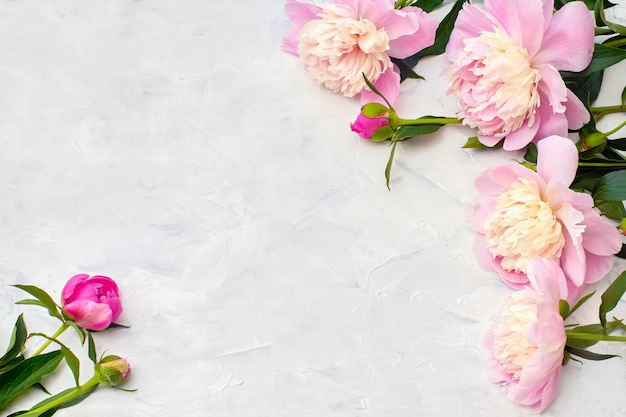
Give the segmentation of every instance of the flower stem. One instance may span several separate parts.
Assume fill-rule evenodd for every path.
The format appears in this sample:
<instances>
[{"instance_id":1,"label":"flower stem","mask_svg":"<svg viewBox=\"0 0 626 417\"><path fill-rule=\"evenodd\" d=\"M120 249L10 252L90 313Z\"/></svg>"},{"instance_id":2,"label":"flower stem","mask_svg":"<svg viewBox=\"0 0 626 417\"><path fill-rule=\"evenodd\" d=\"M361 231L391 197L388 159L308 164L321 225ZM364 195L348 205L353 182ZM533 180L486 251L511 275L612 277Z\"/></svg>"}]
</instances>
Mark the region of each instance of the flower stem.
<instances>
[{"instance_id":1,"label":"flower stem","mask_svg":"<svg viewBox=\"0 0 626 417\"><path fill-rule=\"evenodd\" d=\"M594 167L601 168L622 167L626 167L626 162L605 162L607 163L601 162L587 162L579 161L578 166L581 167Z\"/></svg>"},{"instance_id":2,"label":"flower stem","mask_svg":"<svg viewBox=\"0 0 626 417\"><path fill-rule=\"evenodd\" d=\"M426 117L415 119L398 119L398 126L425 125L432 125L461 124L463 121L457 118L435 117L428 118Z\"/></svg>"},{"instance_id":3,"label":"flower stem","mask_svg":"<svg viewBox=\"0 0 626 417\"><path fill-rule=\"evenodd\" d=\"M93 377L83 384L69 391L65 394L59 396L52 401L46 403L40 406L30 410L23 414L20 414L21 417L37 417L47 411L61 406L68 401L71 400L87 391L100 383L98 375L94 375Z\"/></svg>"},{"instance_id":4,"label":"flower stem","mask_svg":"<svg viewBox=\"0 0 626 417\"><path fill-rule=\"evenodd\" d=\"M589 107L590 113L602 115L612 113L626 112L626 105L615 105L613 106Z\"/></svg>"},{"instance_id":5,"label":"flower stem","mask_svg":"<svg viewBox=\"0 0 626 417\"><path fill-rule=\"evenodd\" d=\"M604 45L606 46L615 47L623 45L626 45L626 38L620 38L622 39L617 39L610 41L605 42Z\"/></svg>"},{"instance_id":6,"label":"flower stem","mask_svg":"<svg viewBox=\"0 0 626 417\"><path fill-rule=\"evenodd\" d=\"M614 336L601 334L585 333L581 333L566 331L566 335L568 339L575 340L603 341L626 342L626 336Z\"/></svg>"},{"instance_id":7,"label":"flower stem","mask_svg":"<svg viewBox=\"0 0 626 417\"><path fill-rule=\"evenodd\" d=\"M52 341L51 339L56 339L59 336L70 326L65 321L59 328L51 337L52 338L46 340L44 344L37 349L38 350L34 352L32 356L36 356L40 354L50 345Z\"/></svg>"},{"instance_id":8,"label":"flower stem","mask_svg":"<svg viewBox=\"0 0 626 417\"><path fill-rule=\"evenodd\" d=\"M626 120L625 120L621 123L615 128L608 132L604 133L607 137L612 134L617 132L618 131L623 127L626 126Z\"/></svg>"}]
</instances>

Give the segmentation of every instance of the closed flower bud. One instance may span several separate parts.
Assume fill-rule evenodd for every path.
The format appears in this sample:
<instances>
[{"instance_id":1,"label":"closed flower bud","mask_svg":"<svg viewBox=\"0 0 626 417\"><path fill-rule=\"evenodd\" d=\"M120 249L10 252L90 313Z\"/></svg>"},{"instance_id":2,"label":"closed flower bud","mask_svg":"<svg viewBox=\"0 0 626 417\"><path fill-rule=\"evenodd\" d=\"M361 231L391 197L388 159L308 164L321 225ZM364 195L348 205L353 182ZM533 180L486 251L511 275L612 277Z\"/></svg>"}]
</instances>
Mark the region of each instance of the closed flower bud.
<instances>
[{"instance_id":1,"label":"closed flower bud","mask_svg":"<svg viewBox=\"0 0 626 417\"><path fill-rule=\"evenodd\" d=\"M600 151L604 149L605 145L606 145L607 139L606 135L601 132L595 132L584 138L583 143L583 150L587 150L598 147L602 147Z\"/></svg>"},{"instance_id":2,"label":"closed flower bud","mask_svg":"<svg viewBox=\"0 0 626 417\"><path fill-rule=\"evenodd\" d=\"M130 363L125 359L115 355L110 355L103 358L96 366L98 377L101 383L108 386L116 386L124 382L128 377L130 373Z\"/></svg>"}]
</instances>

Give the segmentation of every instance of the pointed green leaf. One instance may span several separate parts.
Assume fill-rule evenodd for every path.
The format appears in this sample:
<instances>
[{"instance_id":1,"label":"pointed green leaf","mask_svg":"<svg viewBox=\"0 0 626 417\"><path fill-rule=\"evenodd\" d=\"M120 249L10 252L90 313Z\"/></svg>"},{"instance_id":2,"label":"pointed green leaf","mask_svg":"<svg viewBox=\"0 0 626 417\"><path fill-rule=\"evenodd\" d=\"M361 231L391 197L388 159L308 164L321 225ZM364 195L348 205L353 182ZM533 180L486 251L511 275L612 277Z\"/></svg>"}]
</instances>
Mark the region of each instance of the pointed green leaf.
<instances>
[{"instance_id":1,"label":"pointed green leaf","mask_svg":"<svg viewBox=\"0 0 626 417\"><path fill-rule=\"evenodd\" d=\"M626 138L621 138L617 139L608 139L608 146L609 146L614 149L619 150L626 151Z\"/></svg>"},{"instance_id":2,"label":"pointed green leaf","mask_svg":"<svg viewBox=\"0 0 626 417\"><path fill-rule=\"evenodd\" d=\"M594 295L596 291L594 289L594 291L580 298L578 301L569 311L568 317L572 314L590 298Z\"/></svg>"},{"instance_id":3,"label":"pointed green leaf","mask_svg":"<svg viewBox=\"0 0 626 417\"><path fill-rule=\"evenodd\" d=\"M601 203L596 206L601 212L605 216L612 219L619 220L626 217L626 209L624 206L623 202L619 201L607 201Z\"/></svg>"},{"instance_id":4,"label":"pointed green leaf","mask_svg":"<svg viewBox=\"0 0 626 417\"><path fill-rule=\"evenodd\" d=\"M626 200L626 170L620 170L611 172L602 176L596 184L592 194L595 201L622 201Z\"/></svg>"},{"instance_id":5,"label":"pointed green leaf","mask_svg":"<svg viewBox=\"0 0 626 417\"><path fill-rule=\"evenodd\" d=\"M604 354L600 354L588 351L587 350L574 347L568 345L565 349L572 354L588 360L592 360L597 361L609 359L619 356L620 355Z\"/></svg>"},{"instance_id":6,"label":"pointed green leaf","mask_svg":"<svg viewBox=\"0 0 626 417\"><path fill-rule=\"evenodd\" d=\"M392 146L390 154L385 170L386 185L388 189L389 191L390 189L389 183L390 181L390 174L396 147L397 143L396 141L392 142Z\"/></svg>"},{"instance_id":7,"label":"pointed green leaf","mask_svg":"<svg viewBox=\"0 0 626 417\"><path fill-rule=\"evenodd\" d=\"M443 4L443 0L416 0L410 5L421 8L425 12L429 13L441 6Z\"/></svg>"},{"instance_id":8,"label":"pointed green leaf","mask_svg":"<svg viewBox=\"0 0 626 417\"><path fill-rule=\"evenodd\" d=\"M577 326L569 330L570 332L602 335L611 333L620 325L621 321L617 320L612 321L607 323L606 328L599 324L591 324L589 325ZM573 347L580 348L587 348L596 344L599 340L570 339L568 340L568 345Z\"/></svg>"},{"instance_id":9,"label":"pointed green leaf","mask_svg":"<svg viewBox=\"0 0 626 417\"><path fill-rule=\"evenodd\" d=\"M390 103L378 89L371 82L366 76L363 72L362 75L366 84L370 89L371 91L381 97L387 104L389 108L389 109L393 109L392 105Z\"/></svg>"},{"instance_id":10,"label":"pointed green leaf","mask_svg":"<svg viewBox=\"0 0 626 417\"><path fill-rule=\"evenodd\" d=\"M596 43L594 46L594 51L591 64L581 73L587 75L596 72L602 71L607 68L620 62L626 58L626 51L621 49Z\"/></svg>"},{"instance_id":11,"label":"pointed green leaf","mask_svg":"<svg viewBox=\"0 0 626 417\"><path fill-rule=\"evenodd\" d=\"M63 358L63 354L59 351L54 351L26 359L18 365L4 373L0 374L0 410L12 399L23 392L28 388L40 382L41 378L47 374L55 370Z\"/></svg>"},{"instance_id":12,"label":"pointed green leaf","mask_svg":"<svg viewBox=\"0 0 626 417\"><path fill-rule=\"evenodd\" d=\"M6 353L0 359L0 371L8 364L21 355L24 350L27 337L27 331L24 319L23 318L23 314L20 314L17 319L13 329L12 333Z\"/></svg>"},{"instance_id":13,"label":"pointed green leaf","mask_svg":"<svg viewBox=\"0 0 626 417\"><path fill-rule=\"evenodd\" d=\"M50 296L43 290L35 286L15 284L13 286L18 288L24 291L29 293L42 303L47 308L48 312L51 316L59 319L63 321L62 315L59 312L59 308Z\"/></svg>"},{"instance_id":14,"label":"pointed green leaf","mask_svg":"<svg viewBox=\"0 0 626 417\"><path fill-rule=\"evenodd\" d=\"M406 59L391 58L391 61L397 66L400 71L400 78L401 82L407 79L417 79L424 80L425 78L414 71L410 63L405 60Z\"/></svg>"},{"instance_id":15,"label":"pointed green leaf","mask_svg":"<svg viewBox=\"0 0 626 417\"><path fill-rule=\"evenodd\" d=\"M467 142L461 147L464 148L475 148L484 149L488 148L487 146L483 144L479 141L478 137L475 136L473 137L468 138Z\"/></svg>"},{"instance_id":16,"label":"pointed green leaf","mask_svg":"<svg viewBox=\"0 0 626 417\"><path fill-rule=\"evenodd\" d=\"M87 332L88 344L88 356L93 363L96 364L97 362L97 358L95 342L91 332Z\"/></svg>"},{"instance_id":17,"label":"pointed green leaf","mask_svg":"<svg viewBox=\"0 0 626 417\"><path fill-rule=\"evenodd\" d=\"M614 309L621 298L626 291L626 271L624 271L616 278L602 295L601 298L601 304L599 310L599 315L602 326L606 328L606 314L610 311Z\"/></svg>"},{"instance_id":18,"label":"pointed green leaf","mask_svg":"<svg viewBox=\"0 0 626 417\"><path fill-rule=\"evenodd\" d=\"M442 54L444 52L455 24L458 14L466 0L457 0L450 11L441 21L436 31L435 40L434 44L431 46L418 53L418 59L428 56L433 56Z\"/></svg>"},{"instance_id":19,"label":"pointed green leaf","mask_svg":"<svg viewBox=\"0 0 626 417\"><path fill-rule=\"evenodd\" d=\"M432 124L423 124L425 125L400 126L395 133L393 139L395 141L401 141L417 136L432 133L440 129L442 125Z\"/></svg>"}]
</instances>

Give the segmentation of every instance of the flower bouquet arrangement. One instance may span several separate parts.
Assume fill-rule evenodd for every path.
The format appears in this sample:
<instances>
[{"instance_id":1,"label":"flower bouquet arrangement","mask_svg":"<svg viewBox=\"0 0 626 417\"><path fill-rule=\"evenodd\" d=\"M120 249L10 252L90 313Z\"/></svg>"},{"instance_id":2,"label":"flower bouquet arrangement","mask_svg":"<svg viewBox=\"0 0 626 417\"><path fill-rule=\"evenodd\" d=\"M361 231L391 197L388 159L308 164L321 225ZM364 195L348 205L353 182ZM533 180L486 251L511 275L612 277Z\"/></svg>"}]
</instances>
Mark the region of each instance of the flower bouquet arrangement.
<instances>
[{"instance_id":1,"label":"flower bouquet arrangement","mask_svg":"<svg viewBox=\"0 0 626 417\"><path fill-rule=\"evenodd\" d=\"M608 131L600 131L595 124L609 113L626 113L626 87L613 106L594 107L606 69L626 59L626 27L606 17L617 7L605 0L485 0L481 4L457 0L439 23L429 13L443 5L441 0L333 0L319 6L295 0L286 0L285 13L293 27L285 36L282 49L299 57L316 83L344 96L360 98L361 110L350 128L362 138L375 142L390 142L391 150L385 173L388 188L397 143L435 132L447 125L463 125L475 131L463 147L523 151L523 161L509 162L486 170L474 181L479 195L469 211L469 225L476 231L475 250L480 266L496 273L513 291L486 336L485 345L490 352L489 377L495 382L504 384L511 400L539 412L545 410L557 395L562 366L572 359L606 360L614 356L588 350L599 341L626 342L626 337L615 334L626 329L621 320L607 317L626 291L626 271L614 279L602 296L597 323L581 325L572 321L574 312L593 297L587 286L604 278L612 268L615 256L626 257L620 231L626 231L626 138L613 138L626 124L626 120ZM420 77L415 70L425 57L444 54L448 64L443 73L448 88L440 94L454 96L459 109L454 115L401 118L394 106L403 80Z\"/></svg>"},{"instance_id":2,"label":"flower bouquet arrangement","mask_svg":"<svg viewBox=\"0 0 626 417\"><path fill-rule=\"evenodd\" d=\"M17 318L5 353L0 359L0 410L4 409L10 402L21 395L30 388L37 388L51 395L27 410L12 413L8 416L40 417L48 417L53 415L60 409L72 406L81 402L94 392L99 385L116 387L127 379L130 373L130 366L127 360L116 355L103 355L98 359L95 342L92 332L101 331L113 327L126 327L115 323L122 311L117 283L109 277L80 274L70 278L62 289L60 305L56 303L47 292L35 286L29 285L13 285L33 297L16 302L17 304L43 307L51 317L59 320L61 324L58 330L50 336L40 332L28 332L23 314ZM80 361L77 355L57 338L68 328L74 328L83 345L87 342L87 354L94 367L94 375L84 383L80 382ZM64 360L74 378L74 386L53 395L48 392L44 385L46 376L55 371ZM28 341L34 338L42 338L46 341L31 354L26 354ZM44 353L51 344L57 346L55 350Z\"/></svg>"}]
</instances>

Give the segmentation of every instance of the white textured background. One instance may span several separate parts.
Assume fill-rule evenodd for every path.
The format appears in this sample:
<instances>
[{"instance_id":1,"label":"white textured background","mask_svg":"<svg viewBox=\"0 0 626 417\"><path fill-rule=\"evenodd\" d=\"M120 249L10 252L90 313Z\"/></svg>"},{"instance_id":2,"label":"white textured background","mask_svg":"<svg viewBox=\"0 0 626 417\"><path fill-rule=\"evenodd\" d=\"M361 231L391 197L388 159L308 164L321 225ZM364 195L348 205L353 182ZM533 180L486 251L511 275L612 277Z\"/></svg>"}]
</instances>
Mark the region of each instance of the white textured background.
<instances>
[{"instance_id":1,"label":"white textured background","mask_svg":"<svg viewBox=\"0 0 626 417\"><path fill-rule=\"evenodd\" d=\"M385 189L383 172L389 150L388 144L373 144L355 137L347 127L359 111L359 103L316 87L297 59L279 50L282 35L288 28L280 0L201 1L141 0L1 0L0 5L0 332L4 346L17 315L23 311L30 330L54 332L56 323L38 308L13 305L25 295L7 284L37 284L57 298L66 279L78 272L109 275L119 283L125 310L118 321L132 327L95 334L99 350L128 357L134 370L125 388L139 388L135 394L101 388L79 406L60 411L57 416L274 416L296 417L523 416L529 413L507 401L504 391L487 380L482 339L490 318L510 291L495 275L478 268L471 250L473 234L465 224L466 208L474 199L473 180L484 168L521 155L460 149L472 131L461 127L444 128L437 134L406 142L398 146L390 192ZM546 416L620 416L626 412L626 362L619 358L600 363L570 364L565 368L562 391ZM455 107L439 76L446 62L441 57L424 60L416 69L428 80L407 82L397 106L402 116L454 115ZM617 104L625 67L621 66L609 72L601 104ZM43 382L54 392L72 385L71 376L63 370ZM8 412L23 409L43 397L35 391L10 405ZM594 320L599 297L581 314L583 322ZM620 265L598 287L601 291L626 265ZM624 354L623 344L603 347L606 351ZM83 358L83 381L91 375L87 358ZM70 331L61 339L80 350Z\"/></svg>"}]
</instances>

